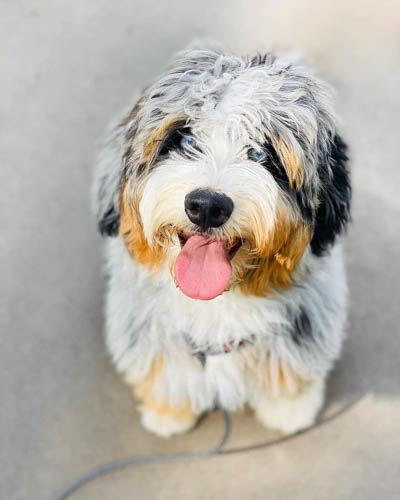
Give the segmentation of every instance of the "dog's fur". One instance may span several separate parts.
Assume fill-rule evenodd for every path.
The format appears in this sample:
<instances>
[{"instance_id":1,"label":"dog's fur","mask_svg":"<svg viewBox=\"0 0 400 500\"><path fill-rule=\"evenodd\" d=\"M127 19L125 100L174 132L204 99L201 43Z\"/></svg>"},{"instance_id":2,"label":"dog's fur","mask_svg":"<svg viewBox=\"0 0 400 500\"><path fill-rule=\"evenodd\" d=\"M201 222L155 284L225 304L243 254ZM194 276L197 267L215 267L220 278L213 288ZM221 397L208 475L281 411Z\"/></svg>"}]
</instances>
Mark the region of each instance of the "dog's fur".
<instances>
[{"instance_id":1,"label":"dog's fur","mask_svg":"<svg viewBox=\"0 0 400 500\"><path fill-rule=\"evenodd\" d=\"M198 48L179 53L165 74L145 90L133 108L127 112L114 128L97 163L95 183L96 213L101 234L106 235L109 282L106 306L106 345L118 370L133 387L139 401L144 427L164 437L192 428L201 413L217 405L233 411L248 403L266 426L290 433L312 425L323 402L325 379L341 348L346 304L346 287L339 236L349 220L350 187L345 144L338 134L335 116L331 107L331 89L303 67L268 54L247 59L214 49ZM175 284L174 263L181 249L180 239L199 231L184 212L185 195L199 187L228 195L235 205L231 216L222 226L208 230L209 237L225 241L229 249L238 239L243 243L231 261L233 274L225 293L210 301L188 299ZM184 150L179 143L182 134L195 139L194 145ZM249 149L265 153L262 162L249 158Z\"/></svg>"}]
</instances>

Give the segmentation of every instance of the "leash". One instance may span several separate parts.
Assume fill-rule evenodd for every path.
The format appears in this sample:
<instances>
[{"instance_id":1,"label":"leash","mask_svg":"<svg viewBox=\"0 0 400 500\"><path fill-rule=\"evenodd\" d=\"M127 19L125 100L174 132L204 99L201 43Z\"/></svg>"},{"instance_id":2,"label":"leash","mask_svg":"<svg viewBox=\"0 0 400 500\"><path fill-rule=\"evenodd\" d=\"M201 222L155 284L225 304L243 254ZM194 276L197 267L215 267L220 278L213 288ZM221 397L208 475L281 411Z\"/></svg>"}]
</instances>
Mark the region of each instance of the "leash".
<instances>
[{"instance_id":1,"label":"leash","mask_svg":"<svg viewBox=\"0 0 400 500\"><path fill-rule=\"evenodd\" d=\"M183 453L164 455L159 455L144 457L138 457L120 461L113 462L98 468L79 478L66 487L63 491L56 496L53 500L65 500L82 487L88 483L107 474L130 467L155 463L189 459L196 459L209 457L215 455L223 455L251 451L269 447L294 439L334 420L346 413L363 399L367 395L362 395L340 409L331 416L318 420L314 426L291 435L285 436L259 444L225 450L222 449L229 438L231 433L231 419L228 412L220 407L224 420L224 428L223 435L217 445L207 450L190 453Z\"/></svg>"},{"instance_id":2,"label":"leash","mask_svg":"<svg viewBox=\"0 0 400 500\"><path fill-rule=\"evenodd\" d=\"M194 459L203 458L218 454L230 436L231 430L231 422L229 414L223 409L220 409L224 418L224 432L222 437L216 446L208 450L190 453L183 453L134 458L110 463L100 467L79 478L64 489L54 500L65 500L84 485L100 477L117 470L121 470L129 467L154 463L188 459Z\"/></svg>"}]
</instances>

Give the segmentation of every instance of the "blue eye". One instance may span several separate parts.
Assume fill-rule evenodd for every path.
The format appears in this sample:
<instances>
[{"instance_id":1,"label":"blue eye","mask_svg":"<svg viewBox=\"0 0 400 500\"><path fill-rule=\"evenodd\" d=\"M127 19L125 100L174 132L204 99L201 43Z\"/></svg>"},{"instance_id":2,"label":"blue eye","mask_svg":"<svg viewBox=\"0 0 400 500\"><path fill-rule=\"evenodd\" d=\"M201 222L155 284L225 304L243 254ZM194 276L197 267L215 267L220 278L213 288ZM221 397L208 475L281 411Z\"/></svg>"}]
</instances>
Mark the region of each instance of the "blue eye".
<instances>
[{"instance_id":1,"label":"blue eye","mask_svg":"<svg viewBox=\"0 0 400 500\"><path fill-rule=\"evenodd\" d=\"M248 151L248 158L253 161L257 162L261 162L266 159L267 155L266 152L262 151L263 150L258 151L253 148L250 148Z\"/></svg>"},{"instance_id":2,"label":"blue eye","mask_svg":"<svg viewBox=\"0 0 400 500\"><path fill-rule=\"evenodd\" d=\"M196 142L194 138L190 136L186 135L183 135L180 141L180 146L184 149L189 150L194 148L196 144Z\"/></svg>"}]
</instances>

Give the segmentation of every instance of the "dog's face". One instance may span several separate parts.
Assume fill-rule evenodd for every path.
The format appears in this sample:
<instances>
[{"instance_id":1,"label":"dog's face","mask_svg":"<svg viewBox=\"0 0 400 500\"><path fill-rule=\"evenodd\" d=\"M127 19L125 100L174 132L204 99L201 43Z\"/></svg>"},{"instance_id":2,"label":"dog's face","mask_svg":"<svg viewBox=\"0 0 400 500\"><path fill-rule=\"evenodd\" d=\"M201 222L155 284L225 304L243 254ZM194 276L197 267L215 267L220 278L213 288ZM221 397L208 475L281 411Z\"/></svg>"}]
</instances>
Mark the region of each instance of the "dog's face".
<instances>
[{"instance_id":1,"label":"dog's face","mask_svg":"<svg viewBox=\"0 0 400 500\"><path fill-rule=\"evenodd\" d=\"M156 272L167 267L183 293L193 298L212 299L227 289L239 287L242 292L261 296L275 288L285 288L291 284L293 273L308 246L317 257L323 254L347 221L350 193L343 144L336 134L334 118L330 106L329 89L302 69L285 65L271 56L244 59L211 51L194 50L182 53L163 77L145 91L139 101L119 128L124 137L122 166L119 170L118 203L114 192L109 209L100 199L103 209L100 226L107 234L120 232L134 260ZM103 197L108 193L100 187Z\"/></svg>"}]
</instances>

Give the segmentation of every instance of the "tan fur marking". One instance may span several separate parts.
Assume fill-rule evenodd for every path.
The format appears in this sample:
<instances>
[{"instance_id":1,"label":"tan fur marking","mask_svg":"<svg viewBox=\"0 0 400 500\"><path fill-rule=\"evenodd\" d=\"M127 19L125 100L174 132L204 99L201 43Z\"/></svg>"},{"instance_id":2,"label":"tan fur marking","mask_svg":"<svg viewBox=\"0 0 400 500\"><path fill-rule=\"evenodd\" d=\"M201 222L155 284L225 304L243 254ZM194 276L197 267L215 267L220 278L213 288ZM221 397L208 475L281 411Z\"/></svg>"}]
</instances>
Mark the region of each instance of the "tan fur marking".
<instances>
[{"instance_id":1,"label":"tan fur marking","mask_svg":"<svg viewBox=\"0 0 400 500\"><path fill-rule=\"evenodd\" d=\"M139 263L143 265L152 271L156 271L160 266L163 260L164 254L164 247L161 245L150 246L147 241L144 235L139 213L139 208L140 198L130 202L128 194L128 184L124 184L121 188L120 209L120 226L119 230L124 240L130 255Z\"/></svg>"},{"instance_id":2,"label":"tan fur marking","mask_svg":"<svg viewBox=\"0 0 400 500\"><path fill-rule=\"evenodd\" d=\"M278 395L285 394L290 396L294 396L300 393L303 387L304 383L301 379L286 362L280 361L278 369L278 378L276 386L273 391L274 395Z\"/></svg>"},{"instance_id":3,"label":"tan fur marking","mask_svg":"<svg viewBox=\"0 0 400 500\"><path fill-rule=\"evenodd\" d=\"M257 353L247 352L245 357L250 376L254 378L262 390L264 390L274 397L283 396L295 396L301 393L307 383L293 370L289 364L281 360L272 362L270 355L267 353L263 360L259 360Z\"/></svg>"},{"instance_id":4,"label":"tan fur marking","mask_svg":"<svg viewBox=\"0 0 400 500\"><path fill-rule=\"evenodd\" d=\"M185 117L181 115L167 115L162 121L160 125L152 131L144 146L141 161L146 164L148 170L153 164L159 153L165 139L168 133L175 128L184 125L187 121Z\"/></svg>"},{"instance_id":5,"label":"tan fur marking","mask_svg":"<svg viewBox=\"0 0 400 500\"><path fill-rule=\"evenodd\" d=\"M282 139L276 139L272 141L275 149L280 157L288 177L290 186L291 188L295 187L295 189L299 190L304 182L304 171L302 163L300 158L292 148Z\"/></svg>"},{"instance_id":6,"label":"tan fur marking","mask_svg":"<svg viewBox=\"0 0 400 500\"><path fill-rule=\"evenodd\" d=\"M142 380L135 385L135 395L141 400L145 399L147 395L151 393L153 387L162 374L164 370L164 359L161 355L152 361L151 365L149 370Z\"/></svg>"},{"instance_id":7,"label":"tan fur marking","mask_svg":"<svg viewBox=\"0 0 400 500\"><path fill-rule=\"evenodd\" d=\"M239 285L241 292L247 295L263 296L274 291L274 289L284 289L289 287L292 283L292 274L299 262L303 254L310 239L310 230L301 221L293 222L289 222L282 216L280 216L273 233L268 243L268 247L262 249L262 253L255 257L250 263L251 267L244 273L243 279Z\"/></svg>"},{"instance_id":8,"label":"tan fur marking","mask_svg":"<svg viewBox=\"0 0 400 500\"><path fill-rule=\"evenodd\" d=\"M164 359L160 357L153 361L149 371L141 381L135 385L134 394L147 409L160 416L167 416L174 420L185 421L192 421L195 416L189 403L178 407L173 407L167 402L159 403L155 401L152 395L154 385L161 376L164 369Z\"/></svg>"},{"instance_id":9,"label":"tan fur marking","mask_svg":"<svg viewBox=\"0 0 400 500\"><path fill-rule=\"evenodd\" d=\"M171 407L168 403L160 404L156 403L149 395L141 402L146 408L159 416L167 416L174 420L183 421L181 422L191 421L196 417L189 404L179 407Z\"/></svg>"}]
</instances>

